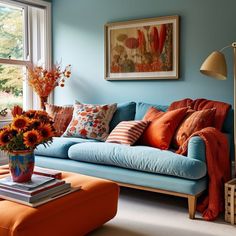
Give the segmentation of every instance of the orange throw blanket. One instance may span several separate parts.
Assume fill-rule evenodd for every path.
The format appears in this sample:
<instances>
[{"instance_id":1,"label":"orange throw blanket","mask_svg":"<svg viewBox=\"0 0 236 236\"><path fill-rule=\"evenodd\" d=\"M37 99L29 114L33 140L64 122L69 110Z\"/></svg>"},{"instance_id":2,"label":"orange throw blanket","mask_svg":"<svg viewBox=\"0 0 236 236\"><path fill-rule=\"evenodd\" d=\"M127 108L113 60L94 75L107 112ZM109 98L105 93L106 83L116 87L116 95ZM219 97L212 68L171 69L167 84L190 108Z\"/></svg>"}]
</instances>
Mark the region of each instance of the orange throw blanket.
<instances>
[{"instance_id":1,"label":"orange throw blanket","mask_svg":"<svg viewBox=\"0 0 236 236\"><path fill-rule=\"evenodd\" d=\"M203 218L207 220L212 220L216 219L220 212L224 211L224 183L230 180L230 170L229 149L228 142L226 137L223 133L212 127L208 127L194 133L180 148L177 152L180 154L185 155L187 154L188 143L189 139L193 136L200 136L204 140L206 148L206 160L208 172L209 180L208 192L206 197L202 202L197 205L197 210L203 213Z\"/></svg>"},{"instance_id":2,"label":"orange throw blanket","mask_svg":"<svg viewBox=\"0 0 236 236\"><path fill-rule=\"evenodd\" d=\"M216 111L214 123L214 127L221 131L224 121L229 110L231 106L228 104L223 102L215 101L204 99L199 99L193 100L188 98L182 100L173 102L168 109L168 111L173 110L184 107L188 107L194 110L200 111L199 110L207 109L216 108Z\"/></svg>"},{"instance_id":3,"label":"orange throw blanket","mask_svg":"<svg viewBox=\"0 0 236 236\"><path fill-rule=\"evenodd\" d=\"M208 186L208 192L202 202L198 204L197 209L198 211L202 212L204 220L212 220L216 219L220 212L224 211L224 183L230 179L230 171L229 148L228 141L226 137L220 130L222 129L223 123L229 109L230 109L230 105L222 102L206 100L207 99L197 99L193 101L190 99L186 99L172 103L168 110L173 110L181 107L188 106L193 109L197 110L208 109L215 107L216 108L215 127L208 127L196 132L189 137L187 141L181 146L177 152L178 153L183 155L187 155L188 143L191 137L196 136L200 136L205 143L206 149L206 160L208 172L209 181Z\"/></svg>"}]
</instances>

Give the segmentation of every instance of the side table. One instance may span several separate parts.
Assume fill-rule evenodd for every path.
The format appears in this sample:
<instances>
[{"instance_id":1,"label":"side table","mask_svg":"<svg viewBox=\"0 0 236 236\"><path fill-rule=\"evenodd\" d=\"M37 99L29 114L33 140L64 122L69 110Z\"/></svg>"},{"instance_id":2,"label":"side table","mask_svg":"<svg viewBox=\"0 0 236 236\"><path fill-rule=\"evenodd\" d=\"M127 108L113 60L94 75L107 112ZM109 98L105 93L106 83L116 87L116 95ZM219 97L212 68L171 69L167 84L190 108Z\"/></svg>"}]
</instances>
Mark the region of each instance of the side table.
<instances>
[{"instance_id":1,"label":"side table","mask_svg":"<svg viewBox=\"0 0 236 236\"><path fill-rule=\"evenodd\" d=\"M236 178L235 178L225 183L225 221L231 223L232 225L236 224Z\"/></svg>"}]
</instances>

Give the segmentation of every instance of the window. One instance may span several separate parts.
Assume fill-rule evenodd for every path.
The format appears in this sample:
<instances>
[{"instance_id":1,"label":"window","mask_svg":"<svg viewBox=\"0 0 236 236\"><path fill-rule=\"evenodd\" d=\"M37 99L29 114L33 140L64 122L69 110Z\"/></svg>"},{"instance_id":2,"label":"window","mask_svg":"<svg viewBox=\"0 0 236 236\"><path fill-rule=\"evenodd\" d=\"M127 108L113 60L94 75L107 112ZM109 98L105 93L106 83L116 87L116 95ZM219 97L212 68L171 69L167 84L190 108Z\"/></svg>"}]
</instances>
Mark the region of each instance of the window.
<instances>
[{"instance_id":1,"label":"window","mask_svg":"<svg viewBox=\"0 0 236 236\"><path fill-rule=\"evenodd\" d=\"M27 66L31 64L37 64L47 67L51 67L51 42L50 3L38 0L17 0L13 1L9 0L0 0L0 110L13 107L15 105L20 105L24 107L24 109L37 108L37 96L34 95L32 89L27 84Z\"/></svg>"}]
</instances>

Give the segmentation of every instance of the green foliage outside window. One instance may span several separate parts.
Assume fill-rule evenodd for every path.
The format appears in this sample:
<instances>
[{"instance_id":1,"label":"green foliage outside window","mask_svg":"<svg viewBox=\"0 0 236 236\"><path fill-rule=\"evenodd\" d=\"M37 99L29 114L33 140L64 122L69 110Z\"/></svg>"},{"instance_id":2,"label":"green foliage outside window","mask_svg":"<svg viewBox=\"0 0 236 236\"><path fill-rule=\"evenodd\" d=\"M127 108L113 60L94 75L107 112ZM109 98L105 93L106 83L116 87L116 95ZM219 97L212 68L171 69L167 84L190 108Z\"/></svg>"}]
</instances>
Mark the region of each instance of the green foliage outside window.
<instances>
[{"instance_id":1,"label":"green foliage outside window","mask_svg":"<svg viewBox=\"0 0 236 236\"><path fill-rule=\"evenodd\" d=\"M0 58L9 59L7 58L22 60L24 51L23 44L23 10L16 8L10 8L0 5ZM23 85L23 67L21 66L6 65L0 64L0 110L6 107L10 108L16 104L22 105Z\"/></svg>"}]
</instances>

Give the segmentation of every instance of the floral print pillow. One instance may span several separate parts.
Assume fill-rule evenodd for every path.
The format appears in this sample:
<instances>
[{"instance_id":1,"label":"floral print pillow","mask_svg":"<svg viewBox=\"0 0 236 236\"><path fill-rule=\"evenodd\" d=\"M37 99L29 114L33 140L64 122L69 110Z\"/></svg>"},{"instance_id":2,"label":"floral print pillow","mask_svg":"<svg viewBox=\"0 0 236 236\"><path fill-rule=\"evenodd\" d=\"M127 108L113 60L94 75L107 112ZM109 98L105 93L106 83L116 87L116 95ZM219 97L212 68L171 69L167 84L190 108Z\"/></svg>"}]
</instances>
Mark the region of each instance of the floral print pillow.
<instances>
[{"instance_id":1,"label":"floral print pillow","mask_svg":"<svg viewBox=\"0 0 236 236\"><path fill-rule=\"evenodd\" d=\"M117 107L117 104L96 105L88 104L75 104L74 106L73 117L65 132L62 136L78 137L98 140L105 141L109 133L109 124Z\"/></svg>"}]
</instances>

